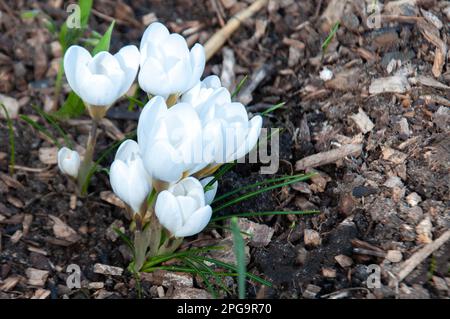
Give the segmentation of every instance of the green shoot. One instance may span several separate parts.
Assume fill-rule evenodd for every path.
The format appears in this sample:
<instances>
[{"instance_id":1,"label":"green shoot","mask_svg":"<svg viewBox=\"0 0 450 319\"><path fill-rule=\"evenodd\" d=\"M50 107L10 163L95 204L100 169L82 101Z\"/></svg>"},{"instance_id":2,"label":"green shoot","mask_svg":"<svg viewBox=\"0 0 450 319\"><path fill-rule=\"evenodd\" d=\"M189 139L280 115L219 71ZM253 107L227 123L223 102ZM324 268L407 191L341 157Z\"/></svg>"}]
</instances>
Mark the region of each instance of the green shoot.
<instances>
[{"instance_id":1,"label":"green shoot","mask_svg":"<svg viewBox=\"0 0 450 319\"><path fill-rule=\"evenodd\" d=\"M59 148L63 147L61 145L55 137L44 127L37 122L25 115L19 115L20 119L24 121L37 130L46 136Z\"/></svg>"},{"instance_id":2,"label":"green shoot","mask_svg":"<svg viewBox=\"0 0 450 319\"><path fill-rule=\"evenodd\" d=\"M238 220L236 216L231 219L231 226L233 237L233 243L234 251L236 259L238 276L238 291L239 299L245 299L246 280L246 272L245 249L245 243L240 231L238 224Z\"/></svg>"},{"instance_id":3,"label":"green shoot","mask_svg":"<svg viewBox=\"0 0 450 319\"><path fill-rule=\"evenodd\" d=\"M58 124L53 116L47 113L36 105L32 105L32 108L45 120L56 130L59 132L59 133L64 139L65 144L70 148L73 149L73 144L66 133L64 131Z\"/></svg>"},{"instance_id":4,"label":"green shoot","mask_svg":"<svg viewBox=\"0 0 450 319\"><path fill-rule=\"evenodd\" d=\"M15 163L15 142L14 131L12 121L6 108L3 104L4 103L0 103L4 111L6 117L8 129L9 136L10 152L10 161L9 170L11 177L14 173Z\"/></svg>"},{"instance_id":5,"label":"green shoot","mask_svg":"<svg viewBox=\"0 0 450 319\"><path fill-rule=\"evenodd\" d=\"M241 90L243 86L246 82L248 78L248 77L246 74L243 79L239 82L231 96L231 98L233 98L237 96Z\"/></svg>"},{"instance_id":6,"label":"green shoot","mask_svg":"<svg viewBox=\"0 0 450 319\"><path fill-rule=\"evenodd\" d=\"M280 102L282 103L279 103L275 105L261 113L262 116L266 116L267 114L271 113L280 108L284 106L285 104L285 102Z\"/></svg>"},{"instance_id":7,"label":"green shoot","mask_svg":"<svg viewBox=\"0 0 450 319\"><path fill-rule=\"evenodd\" d=\"M322 45L321 48L324 54L325 53L326 53L328 47L334 37L340 26L340 21L336 22L325 40Z\"/></svg>"}]
</instances>

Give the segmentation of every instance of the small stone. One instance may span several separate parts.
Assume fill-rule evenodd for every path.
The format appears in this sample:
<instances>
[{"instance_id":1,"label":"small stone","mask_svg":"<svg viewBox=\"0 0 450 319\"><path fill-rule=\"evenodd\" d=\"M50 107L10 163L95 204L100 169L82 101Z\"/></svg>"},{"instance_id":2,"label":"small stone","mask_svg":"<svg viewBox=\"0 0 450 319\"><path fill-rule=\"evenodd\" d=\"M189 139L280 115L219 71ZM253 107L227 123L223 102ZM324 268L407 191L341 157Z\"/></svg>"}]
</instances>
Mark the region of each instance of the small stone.
<instances>
[{"instance_id":1,"label":"small stone","mask_svg":"<svg viewBox=\"0 0 450 319\"><path fill-rule=\"evenodd\" d=\"M33 297L30 298L33 299L46 299L49 295L50 297L51 291L49 290L45 290L47 289L38 288L34 293Z\"/></svg>"},{"instance_id":2,"label":"small stone","mask_svg":"<svg viewBox=\"0 0 450 319\"><path fill-rule=\"evenodd\" d=\"M406 202L412 207L414 207L418 205L422 200L422 199L415 191L407 196L406 197Z\"/></svg>"},{"instance_id":3,"label":"small stone","mask_svg":"<svg viewBox=\"0 0 450 319\"><path fill-rule=\"evenodd\" d=\"M107 265L98 263L97 262L94 266L94 273L97 273L105 275L117 276L121 276L123 272L123 268L112 266Z\"/></svg>"},{"instance_id":4,"label":"small stone","mask_svg":"<svg viewBox=\"0 0 450 319\"><path fill-rule=\"evenodd\" d=\"M397 263L401 261L402 261L403 256L401 252L397 250L389 250L386 255L386 259L393 263Z\"/></svg>"},{"instance_id":5,"label":"small stone","mask_svg":"<svg viewBox=\"0 0 450 319\"><path fill-rule=\"evenodd\" d=\"M394 164L400 164L404 163L408 156L408 155L401 152L393 149L389 147L382 147L382 153L383 159L388 161Z\"/></svg>"},{"instance_id":6,"label":"small stone","mask_svg":"<svg viewBox=\"0 0 450 319\"><path fill-rule=\"evenodd\" d=\"M173 286L178 287L193 287L193 278L191 275L183 273L169 272L169 271L164 273L162 277L162 283L161 281L162 286L167 287Z\"/></svg>"},{"instance_id":7,"label":"small stone","mask_svg":"<svg viewBox=\"0 0 450 319\"><path fill-rule=\"evenodd\" d=\"M0 95L0 104L3 104L7 111L10 118L12 119L16 119L18 115L20 107L18 100L15 99L11 97L1 94ZM0 118L2 119L6 119L6 115L4 111L3 107L0 107Z\"/></svg>"},{"instance_id":8,"label":"small stone","mask_svg":"<svg viewBox=\"0 0 450 319\"><path fill-rule=\"evenodd\" d=\"M241 217L238 221L238 225L241 231L245 233L250 235L250 239L249 244L254 247L263 247L267 246L270 242L274 233L274 229L266 225L253 222L249 220ZM249 236L244 234L243 236L246 240Z\"/></svg>"},{"instance_id":9,"label":"small stone","mask_svg":"<svg viewBox=\"0 0 450 319\"><path fill-rule=\"evenodd\" d=\"M320 73L320 79L324 81L328 81L332 79L333 77L333 72L329 69L326 67L324 67Z\"/></svg>"},{"instance_id":10,"label":"small stone","mask_svg":"<svg viewBox=\"0 0 450 319\"><path fill-rule=\"evenodd\" d=\"M448 287L445 279L442 278L437 276L433 276L432 279L434 285L437 290L442 291L448 291Z\"/></svg>"},{"instance_id":11,"label":"small stone","mask_svg":"<svg viewBox=\"0 0 450 319\"><path fill-rule=\"evenodd\" d=\"M309 246L316 247L321 245L321 239L320 235L317 231L310 229L305 229L304 232L304 242L306 246Z\"/></svg>"},{"instance_id":12,"label":"small stone","mask_svg":"<svg viewBox=\"0 0 450 319\"><path fill-rule=\"evenodd\" d=\"M373 80L369 88L369 93L373 95L385 93L405 93L411 89L407 79L405 76L396 75L390 77L380 78Z\"/></svg>"},{"instance_id":13,"label":"small stone","mask_svg":"<svg viewBox=\"0 0 450 319\"><path fill-rule=\"evenodd\" d=\"M427 244L432 242L432 234L431 229L432 231L432 225L431 220L428 216L422 220L416 227L417 238L416 238L418 242L423 244Z\"/></svg>"},{"instance_id":14,"label":"small stone","mask_svg":"<svg viewBox=\"0 0 450 319\"><path fill-rule=\"evenodd\" d=\"M332 268L322 268L322 275L327 278L335 278L336 276L336 270Z\"/></svg>"},{"instance_id":15,"label":"small stone","mask_svg":"<svg viewBox=\"0 0 450 319\"><path fill-rule=\"evenodd\" d=\"M409 128L409 124L406 118L404 117L402 117L397 123L397 130L401 136L408 137L411 135L411 132Z\"/></svg>"},{"instance_id":16,"label":"small stone","mask_svg":"<svg viewBox=\"0 0 450 319\"><path fill-rule=\"evenodd\" d=\"M49 217L54 223L53 227L53 231L55 235L56 238L65 240L66 241L72 244L76 242L80 239L82 239L80 237L75 230L70 227L60 219L58 217L51 215L49 215Z\"/></svg>"},{"instance_id":17,"label":"small stone","mask_svg":"<svg viewBox=\"0 0 450 319\"><path fill-rule=\"evenodd\" d=\"M34 286L42 287L44 286L50 272L42 270L33 268L27 268L25 272L27 277L28 277L28 284Z\"/></svg>"},{"instance_id":18,"label":"small stone","mask_svg":"<svg viewBox=\"0 0 450 319\"><path fill-rule=\"evenodd\" d=\"M402 188L404 185L402 181L399 177L395 176L392 176L388 178L383 185L384 186L390 188L392 188L397 187Z\"/></svg>"},{"instance_id":19,"label":"small stone","mask_svg":"<svg viewBox=\"0 0 450 319\"><path fill-rule=\"evenodd\" d=\"M41 147L38 152L39 160L44 164L48 165L52 165L57 164L57 158L58 148L56 147Z\"/></svg>"},{"instance_id":20,"label":"small stone","mask_svg":"<svg viewBox=\"0 0 450 319\"><path fill-rule=\"evenodd\" d=\"M309 284L304 291L302 296L307 299L312 299L316 298L317 294L320 292L321 288L321 287L311 284Z\"/></svg>"},{"instance_id":21,"label":"small stone","mask_svg":"<svg viewBox=\"0 0 450 319\"><path fill-rule=\"evenodd\" d=\"M102 282L90 282L88 285L88 289L95 289L93 290L103 289L104 287L104 283Z\"/></svg>"},{"instance_id":22,"label":"small stone","mask_svg":"<svg viewBox=\"0 0 450 319\"><path fill-rule=\"evenodd\" d=\"M374 124L364 111L360 108L357 114L354 114L350 116L350 117L355 123L358 127L360 131L364 134L368 133L368 132L372 131L375 126Z\"/></svg>"},{"instance_id":23,"label":"small stone","mask_svg":"<svg viewBox=\"0 0 450 319\"><path fill-rule=\"evenodd\" d=\"M173 299L212 299L212 297L210 293L209 293L205 290L194 288L178 288L174 290L174 292L171 297Z\"/></svg>"},{"instance_id":24,"label":"small stone","mask_svg":"<svg viewBox=\"0 0 450 319\"><path fill-rule=\"evenodd\" d=\"M350 216L355 208L356 202L352 195L350 194L344 194L344 195L340 197L339 203L338 205L340 213L344 214L346 216Z\"/></svg>"},{"instance_id":25,"label":"small stone","mask_svg":"<svg viewBox=\"0 0 450 319\"><path fill-rule=\"evenodd\" d=\"M342 268L350 267L353 263L353 260L349 257L345 255L338 255L334 257L336 261Z\"/></svg>"}]
</instances>

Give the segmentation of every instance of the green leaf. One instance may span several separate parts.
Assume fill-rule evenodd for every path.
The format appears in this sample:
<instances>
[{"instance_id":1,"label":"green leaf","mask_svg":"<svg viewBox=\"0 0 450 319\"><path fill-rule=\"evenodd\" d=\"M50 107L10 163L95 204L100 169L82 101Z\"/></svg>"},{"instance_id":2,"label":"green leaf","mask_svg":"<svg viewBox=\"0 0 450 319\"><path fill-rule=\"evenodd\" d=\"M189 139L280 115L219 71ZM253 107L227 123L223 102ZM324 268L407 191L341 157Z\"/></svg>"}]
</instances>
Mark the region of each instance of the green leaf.
<instances>
[{"instance_id":1,"label":"green leaf","mask_svg":"<svg viewBox=\"0 0 450 319\"><path fill-rule=\"evenodd\" d=\"M231 96L231 98L233 98L237 96L241 90L243 86L246 82L248 78L248 75L245 75L243 79L239 82Z\"/></svg>"},{"instance_id":2,"label":"green leaf","mask_svg":"<svg viewBox=\"0 0 450 319\"><path fill-rule=\"evenodd\" d=\"M3 108L7 122L9 138L10 150L10 168L9 166L10 175L14 175L15 161L15 142L13 126L12 121L6 108L3 103L0 103L0 106Z\"/></svg>"},{"instance_id":3,"label":"green leaf","mask_svg":"<svg viewBox=\"0 0 450 319\"><path fill-rule=\"evenodd\" d=\"M109 27L105 33L99 41L95 48L93 49L92 54L94 56L98 53L102 51L109 51L110 47L110 43L113 29L115 24L115 21L112 21Z\"/></svg>"},{"instance_id":4,"label":"green leaf","mask_svg":"<svg viewBox=\"0 0 450 319\"><path fill-rule=\"evenodd\" d=\"M47 113L36 105L32 105L32 108L46 121L55 129L59 132L59 133L64 139L66 145L71 149L73 149L73 144L66 133L64 131L58 124L53 116Z\"/></svg>"},{"instance_id":5,"label":"green leaf","mask_svg":"<svg viewBox=\"0 0 450 319\"><path fill-rule=\"evenodd\" d=\"M19 115L20 119L24 121L45 135L59 148L61 148L61 145L53 135L44 127L38 123L27 116L25 115Z\"/></svg>"},{"instance_id":6,"label":"green leaf","mask_svg":"<svg viewBox=\"0 0 450 319\"><path fill-rule=\"evenodd\" d=\"M79 0L80 12L80 22L81 28L85 28L88 26L89 18L90 16L93 3L93 0Z\"/></svg>"},{"instance_id":7,"label":"green leaf","mask_svg":"<svg viewBox=\"0 0 450 319\"><path fill-rule=\"evenodd\" d=\"M239 299L245 299L246 280L246 273L245 250L245 243L240 231L238 224L238 220L236 216L231 219L231 226L233 238L234 247L234 251L236 258L238 277L238 291Z\"/></svg>"},{"instance_id":8,"label":"green leaf","mask_svg":"<svg viewBox=\"0 0 450 319\"><path fill-rule=\"evenodd\" d=\"M324 54L326 52L329 45L334 37L340 26L340 22L339 21L335 23L329 34L323 43L321 47Z\"/></svg>"},{"instance_id":9,"label":"green leaf","mask_svg":"<svg viewBox=\"0 0 450 319\"><path fill-rule=\"evenodd\" d=\"M53 115L58 118L61 119L67 119L81 116L84 112L85 111L85 107L83 101L77 96L75 92L71 91L73 92L70 92L66 100L59 110L54 113Z\"/></svg>"},{"instance_id":10,"label":"green leaf","mask_svg":"<svg viewBox=\"0 0 450 319\"><path fill-rule=\"evenodd\" d=\"M281 103L275 105L261 113L261 115L265 116L266 115L273 112L274 111L284 106L285 104L285 102L281 102Z\"/></svg>"},{"instance_id":11,"label":"green leaf","mask_svg":"<svg viewBox=\"0 0 450 319\"><path fill-rule=\"evenodd\" d=\"M34 9L36 10L31 10L23 11L20 16L21 16L22 19L32 19L38 16L41 12L40 10Z\"/></svg>"}]
</instances>

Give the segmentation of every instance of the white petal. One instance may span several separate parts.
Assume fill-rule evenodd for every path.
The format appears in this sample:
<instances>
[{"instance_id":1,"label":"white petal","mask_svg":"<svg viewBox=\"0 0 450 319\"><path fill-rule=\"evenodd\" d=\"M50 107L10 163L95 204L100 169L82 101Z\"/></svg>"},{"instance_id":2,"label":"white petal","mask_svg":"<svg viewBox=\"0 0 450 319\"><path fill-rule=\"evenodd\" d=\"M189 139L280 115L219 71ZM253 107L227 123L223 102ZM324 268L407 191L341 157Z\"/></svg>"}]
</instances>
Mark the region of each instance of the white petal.
<instances>
[{"instance_id":1,"label":"white petal","mask_svg":"<svg viewBox=\"0 0 450 319\"><path fill-rule=\"evenodd\" d=\"M141 155L145 154L145 149L148 143L151 142L151 132L155 127L157 122L163 114L167 111L167 107L164 99L160 96L156 96L151 99L145 106L142 111L139 118L137 132L137 140L139 145L141 149Z\"/></svg>"},{"instance_id":2,"label":"white petal","mask_svg":"<svg viewBox=\"0 0 450 319\"><path fill-rule=\"evenodd\" d=\"M175 182L179 180L185 170L185 166L180 155L178 153L171 145L164 141L159 141L151 145L149 145L145 152L144 159L144 165L147 171L151 174L153 178L167 182Z\"/></svg>"},{"instance_id":3,"label":"white petal","mask_svg":"<svg viewBox=\"0 0 450 319\"><path fill-rule=\"evenodd\" d=\"M173 234L177 237L183 237L192 236L202 231L208 224L211 218L212 214L212 210L210 206L206 206L201 208L194 212L186 223Z\"/></svg>"},{"instance_id":4,"label":"white petal","mask_svg":"<svg viewBox=\"0 0 450 319\"><path fill-rule=\"evenodd\" d=\"M192 87L201 77L203 73L205 66L206 60L204 47L201 45L197 43L193 47L190 52L190 56L192 72L191 77L190 84L188 89Z\"/></svg>"},{"instance_id":5,"label":"white petal","mask_svg":"<svg viewBox=\"0 0 450 319\"><path fill-rule=\"evenodd\" d=\"M120 96L124 95L130 88L136 78L137 73L139 66L140 59L140 55L139 51L135 45L129 45L122 48L115 56L121 67L121 68L125 73L125 77L122 84L121 88L119 91Z\"/></svg>"},{"instance_id":6,"label":"white petal","mask_svg":"<svg viewBox=\"0 0 450 319\"><path fill-rule=\"evenodd\" d=\"M203 83L205 87L210 88L217 89L221 87L221 81L219 77L215 75L211 75L207 77L201 82Z\"/></svg>"},{"instance_id":7,"label":"white petal","mask_svg":"<svg viewBox=\"0 0 450 319\"><path fill-rule=\"evenodd\" d=\"M139 154L140 151L139 146L134 140L127 139L121 144L116 153L115 158L121 160L125 162L132 158L133 154L135 155Z\"/></svg>"},{"instance_id":8,"label":"white petal","mask_svg":"<svg viewBox=\"0 0 450 319\"><path fill-rule=\"evenodd\" d=\"M138 77L139 86L146 92L150 94L155 95L167 96L173 93L171 89L171 84L167 73L162 64L156 59L152 57L148 57L143 63L140 71Z\"/></svg>"},{"instance_id":9,"label":"white petal","mask_svg":"<svg viewBox=\"0 0 450 319\"><path fill-rule=\"evenodd\" d=\"M79 169L81 161L79 154L75 151L73 151L66 147L62 147L58 152L58 166L61 171L65 174L66 174L75 178L78 176Z\"/></svg>"},{"instance_id":10,"label":"white petal","mask_svg":"<svg viewBox=\"0 0 450 319\"><path fill-rule=\"evenodd\" d=\"M210 205L213 201L216 195L218 187L218 182L217 180L211 185L211 189L205 192L205 201L207 205ZM215 178L212 176L210 177L205 178L201 180L200 181L200 182L204 188L210 181L211 181Z\"/></svg>"},{"instance_id":11,"label":"white petal","mask_svg":"<svg viewBox=\"0 0 450 319\"><path fill-rule=\"evenodd\" d=\"M164 39L164 43L160 43L160 47L166 57L175 57L181 60L189 59L189 50L185 39L180 35L176 33L171 33L168 37Z\"/></svg>"},{"instance_id":12,"label":"white petal","mask_svg":"<svg viewBox=\"0 0 450 319\"><path fill-rule=\"evenodd\" d=\"M64 58L64 69L66 76L68 82L73 91L78 95L80 95L79 85L79 81L83 81L77 76L78 70L81 66L87 66L92 59L92 57L88 51L82 47L78 46L70 46L66 52Z\"/></svg>"},{"instance_id":13,"label":"white petal","mask_svg":"<svg viewBox=\"0 0 450 319\"><path fill-rule=\"evenodd\" d=\"M173 234L181 227L182 223L182 218L180 209L177 201L174 195L167 191L162 191L158 196L156 201L155 208L155 213L160 223Z\"/></svg>"},{"instance_id":14,"label":"white petal","mask_svg":"<svg viewBox=\"0 0 450 319\"><path fill-rule=\"evenodd\" d=\"M164 42L165 38L170 34L167 28L162 24L158 22L155 22L148 26L143 35L141 40L140 47L141 54L143 54L142 58L146 58L147 57L144 51L145 51L145 46L150 42L154 44L158 45Z\"/></svg>"},{"instance_id":15,"label":"white petal","mask_svg":"<svg viewBox=\"0 0 450 319\"><path fill-rule=\"evenodd\" d=\"M250 123L250 128L247 137L246 141L238 150L235 156L236 160L237 159L241 158L253 150L257 143L261 132L262 124L262 117L258 115L252 118L249 123Z\"/></svg>"},{"instance_id":16,"label":"white petal","mask_svg":"<svg viewBox=\"0 0 450 319\"><path fill-rule=\"evenodd\" d=\"M119 87L110 80L107 76L103 75L94 75L87 72L83 75L84 78L81 83L79 87L80 91L79 95L82 100L87 103L94 106L109 106L115 102L118 98L118 91Z\"/></svg>"}]
</instances>

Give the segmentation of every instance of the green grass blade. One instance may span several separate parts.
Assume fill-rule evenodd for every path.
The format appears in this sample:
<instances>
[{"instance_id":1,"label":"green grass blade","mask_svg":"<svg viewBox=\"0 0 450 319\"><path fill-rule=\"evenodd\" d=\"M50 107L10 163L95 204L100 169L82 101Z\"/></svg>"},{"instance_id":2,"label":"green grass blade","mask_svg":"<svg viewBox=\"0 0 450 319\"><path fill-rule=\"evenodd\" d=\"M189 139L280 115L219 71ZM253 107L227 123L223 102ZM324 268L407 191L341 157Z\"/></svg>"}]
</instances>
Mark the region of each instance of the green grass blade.
<instances>
[{"instance_id":1,"label":"green grass blade","mask_svg":"<svg viewBox=\"0 0 450 319\"><path fill-rule=\"evenodd\" d=\"M219 216L211 218L210 222L216 222L225 220L229 219L233 217L255 217L262 216L283 215L310 215L320 213L320 211L312 210L310 211L279 211L259 212L237 213L224 216Z\"/></svg>"},{"instance_id":2,"label":"green grass blade","mask_svg":"<svg viewBox=\"0 0 450 319\"><path fill-rule=\"evenodd\" d=\"M335 23L329 34L323 43L321 47L324 54L326 52L329 45L334 37L340 26L340 22L339 21Z\"/></svg>"},{"instance_id":3,"label":"green grass blade","mask_svg":"<svg viewBox=\"0 0 450 319\"><path fill-rule=\"evenodd\" d=\"M93 0L79 0L80 12L80 22L81 28L86 28L88 25L93 3Z\"/></svg>"},{"instance_id":4,"label":"green grass blade","mask_svg":"<svg viewBox=\"0 0 450 319\"><path fill-rule=\"evenodd\" d=\"M56 130L57 130L64 140L66 145L71 149L73 149L73 145L72 141L68 138L68 136L58 123L57 123L55 118L51 115L47 113L36 105L32 105L32 108L45 120Z\"/></svg>"},{"instance_id":5,"label":"green grass blade","mask_svg":"<svg viewBox=\"0 0 450 319\"><path fill-rule=\"evenodd\" d=\"M237 96L248 79L248 75L245 75L243 79L239 82L231 96L231 98L233 98Z\"/></svg>"},{"instance_id":6,"label":"green grass blade","mask_svg":"<svg viewBox=\"0 0 450 319\"><path fill-rule=\"evenodd\" d=\"M279 103L275 105L261 113L262 116L266 116L267 114L271 113L280 108L284 106L285 104L285 102L280 102L282 103Z\"/></svg>"},{"instance_id":7,"label":"green grass blade","mask_svg":"<svg viewBox=\"0 0 450 319\"><path fill-rule=\"evenodd\" d=\"M94 56L98 53L102 51L109 51L110 47L110 43L113 29L115 24L115 21L112 21L109 27L105 33L99 41L95 48L93 49L92 54Z\"/></svg>"},{"instance_id":8,"label":"green grass blade","mask_svg":"<svg viewBox=\"0 0 450 319\"><path fill-rule=\"evenodd\" d=\"M192 261L188 258L184 258L183 261L185 263L194 270L195 270L194 274L196 274L200 276L207 287L208 291L212 294L214 299L217 299L218 295L219 295L215 289L214 288L213 284L210 282L208 277L205 272L201 271L197 266L194 261Z\"/></svg>"},{"instance_id":9,"label":"green grass blade","mask_svg":"<svg viewBox=\"0 0 450 319\"><path fill-rule=\"evenodd\" d=\"M0 103L0 104L4 111L7 123L8 129L9 138L10 150L10 164L9 169L10 175L14 175L15 163L15 141L13 125L12 121L6 108L3 103Z\"/></svg>"},{"instance_id":10,"label":"green grass blade","mask_svg":"<svg viewBox=\"0 0 450 319\"><path fill-rule=\"evenodd\" d=\"M231 219L231 226L233 238L233 244L237 267L238 279L238 291L239 299L245 299L246 291L246 272L245 249L245 243L240 231L238 224L238 220L236 216Z\"/></svg>"},{"instance_id":11,"label":"green grass blade","mask_svg":"<svg viewBox=\"0 0 450 319\"><path fill-rule=\"evenodd\" d=\"M27 116L25 115L19 115L20 119L24 121L30 125L34 128L39 131L46 136L59 148L63 147L61 145L53 135L44 127L38 123Z\"/></svg>"},{"instance_id":12,"label":"green grass blade","mask_svg":"<svg viewBox=\"0 0 450 319\"><path fill-rule=\"evenodd\" d=\"M229 197L242 191L243 191L272 183L273 183L285 181L293 179L297 179L306 180L314 176L314 172L313 174L301 174L289 176L285 176L266 180L249 185L244 186L216 197L213 202L214 203L221 201L224 199Z\"/></svg>"},{"instance_id":13,"label":"green grass blade","mask_svg":"<svg viewBox=\"0 0 450 319\"><path fill-rule=\"evenodd\" d=\"M268 191L283 187L297 182L305 180L304 176L301 177L296 179L290 179L287 181L281 183L266 187L256 191L250 192L229 201L216 208L213 209L213 213L221 210L253 197Z\"/></svg>"}]
</instances>

